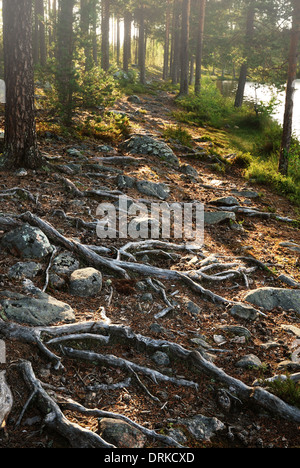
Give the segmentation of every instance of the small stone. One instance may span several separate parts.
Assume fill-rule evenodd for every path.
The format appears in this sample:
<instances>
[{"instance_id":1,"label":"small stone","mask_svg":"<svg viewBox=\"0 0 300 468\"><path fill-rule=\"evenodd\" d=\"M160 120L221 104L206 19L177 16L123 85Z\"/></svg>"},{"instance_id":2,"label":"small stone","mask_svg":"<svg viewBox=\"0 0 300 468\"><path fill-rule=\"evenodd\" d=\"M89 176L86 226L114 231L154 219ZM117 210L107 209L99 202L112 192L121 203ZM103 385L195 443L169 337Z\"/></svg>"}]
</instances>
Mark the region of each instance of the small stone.
<instances>
[{"instance_id":1,"label":"small stone","mask_svg":"<svg viewBox=\"0 0 300 468\"><path fill-rule=\"evenodd\" d=\"M238 367L245 368L258 368L262 367L262 363L258 357L252 354L250 354L245 356L240 360L236 363L237 368Z\"/></svg>"},{"instance_id":2,"label":"small stone","mask_svg":"<svg viewBox=\"0 0 300 468\"><path fill-rule=\"evenodd\" d=\"M129 448L143 448L145 444L147 438L141 431L137 429L125 422L121 420L109 418L104 418L99 421L99 432L101 437L106 441L114 445L115 447L124 449Z\"/></svg>"},{"instance_id":3,"label":"small stone","mask_svg":"<svg viewBox=\"0 0 300 468\"><path fill-rule=\"evenodd\" d=\"M222 223L227 221L227 222L231 221L235 222L236 221L236 217L235 213L219 211L220 212L209 212L205 211L204 216L204 223L207 225L213 225Z\"/></svg>"},{"instance_id":4,"label":"small stone","mask_svg":"<svg viewBox=\"0 0 300 468\"><path fill-rule=\"evenodd\" d=\"M170 360L167 354L160 351L156 351L152 356L152 360L158 365L161 366L167 366L170 364Z\"/></svg>"},{"instance_id":5,"label":"small stone","mask_svg":"<svg viewBox=\"0 0 300 468\"><path fill-rule=\"evenodd\" d=\"M37 276L37 275L42 269L42 265L32 262L22 263L24 262L18 262L18 263L14 265L9 269L8 276L11 278L19 279L24 278L32 279Z\"/></svg>"},{"instance_id":6,"label":"small stone","mask_svg":"<svg viewBox=\"0 0 300 468\"><path fill-rule=\"evenodd\" d=\"M259 314L259 313L256 309L250 306L240 303L241 304L236 304L231 308L230 313L232 316L241 318L242 319L255 321Z\"/></svg>"},{"instance_id":7,"label":"small stone","mask_svg":"<svg viewBox=\"0 0 300 468\"><path fill-rule=\"evenodd\" d=\"M102 287L102 274L97 270L93 268L86 268L74 271L71 275L70 280L70 293L75 296L84 297L94 297L98 295L101 291Z\"/></svg>"}]
</instances>

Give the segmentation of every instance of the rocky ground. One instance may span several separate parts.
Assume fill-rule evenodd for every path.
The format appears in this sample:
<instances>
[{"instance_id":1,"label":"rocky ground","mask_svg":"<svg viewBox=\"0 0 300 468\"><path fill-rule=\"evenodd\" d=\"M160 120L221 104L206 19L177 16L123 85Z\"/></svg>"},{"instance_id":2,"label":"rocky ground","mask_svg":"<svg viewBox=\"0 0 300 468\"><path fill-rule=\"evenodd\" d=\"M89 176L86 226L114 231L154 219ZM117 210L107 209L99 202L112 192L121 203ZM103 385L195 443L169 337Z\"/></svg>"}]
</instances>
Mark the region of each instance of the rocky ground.
<instances>
[{"instance_id":1,"label":"rocky ground","mask_svg":"<svg viewBox=\"0 0 300 468\"><path fill-rule=\"evenodd\" d=\"M117 447L147 447L173 446L161 436L172 437L174 447L177 443L186 447L299 447L300 409L276 399L268 387L268 380L276 375L287 376L299 385L300 362L300 270L297 262L300 246L298 211L284 198L245 182L238 167L215 172L214 143L205 140L207 129L191 127L188 129L194 140L191 149L177 141L163 141L164 126L177 123L172 116L174 95L161 91L157 95L120 100L113 110L129 116L132 135L121 143L109 145L90 139L70 141L49 132L40 137L40 146L47 161L43 171L19 171L13 174L1 172L0 213L0 332L6 347L6 362L1 364L0 407L7 425L0 433L0 448L71 447L86 439L80 429L75 442L66 437L55 411L59 408L71 423L87 430L89 444L100 446L103 440ZM184 240L162 239L165 243L127 245L128 239L100 239L96 236L96 214L100 202L116 203L120 194L126 194L133 201L202 203L205 207L205 244L200 249L186 249ZM50 424L44 408L48 397L59 406L54 410L55 424ZM22 363L31 362L32 375ZM265 387L266 394L255 391Z\"/></svg>"}]
</instances>

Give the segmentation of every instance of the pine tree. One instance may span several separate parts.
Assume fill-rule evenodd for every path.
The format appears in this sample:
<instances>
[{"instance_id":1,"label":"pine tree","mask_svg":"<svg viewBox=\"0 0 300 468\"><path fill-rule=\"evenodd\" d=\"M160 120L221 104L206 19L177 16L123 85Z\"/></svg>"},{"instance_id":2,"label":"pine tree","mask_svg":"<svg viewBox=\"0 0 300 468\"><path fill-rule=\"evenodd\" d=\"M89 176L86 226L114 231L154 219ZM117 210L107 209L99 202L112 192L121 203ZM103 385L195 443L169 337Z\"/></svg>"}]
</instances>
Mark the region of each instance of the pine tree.
<instances>
[{"instance_id":1,"label":"pine tree","mask_svg":"<svg viewBox=\"0 0 300 468\"><path fill-rule=\"evenodd\" d=\"M4 163L7 168L36 168L40 166L42 162L42 158L38 149L36 132L34 98L34 79L33 64L32 41L32 0L3 0L3 30L4 52L5 79L7 92L6 97L5 120Z\"/></svg>"}]
</instances>

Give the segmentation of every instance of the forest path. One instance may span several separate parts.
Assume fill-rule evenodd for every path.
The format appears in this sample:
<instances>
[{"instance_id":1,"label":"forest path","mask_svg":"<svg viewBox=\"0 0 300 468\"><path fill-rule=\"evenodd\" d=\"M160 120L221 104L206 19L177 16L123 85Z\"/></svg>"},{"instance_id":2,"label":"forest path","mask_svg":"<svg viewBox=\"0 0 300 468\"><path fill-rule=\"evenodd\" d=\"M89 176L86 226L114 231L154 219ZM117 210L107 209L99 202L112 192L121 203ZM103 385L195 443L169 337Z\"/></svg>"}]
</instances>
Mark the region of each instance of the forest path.
<instances>
[{"instance_id":1,"label":"forest path","mask_svg":"<svg viewBox=\"0 0 300 468\"><path fill-rule=\"evenodd\" d=\"M119 279L110 269L103 268L102 291L94 297L80 297L70 292L68 279L62 276L63 281L49 284L47 293L71 307L74 312L76 323L106 321L119 327L131 327L133 332L153 340L167 340L188 350L198 351L219 369L250 388L256 378L268 378L291 369L293 373L299 372L300 363L288 359L298 343L299 315L297 311L276 307L271 312L258 307L256 320L231 314L231 305L237 302L243 303L250 289L269 287L298 291L278 278L283 274L300 283L300 273L296 253L280 244L289 242L300 243L297 224L276 219L275 215L295 220L297 212L287 200L272 193L266 188L252 186L244 180L238 167L226 172L216 172L214 153L217 143L205 139L207 129L183 125L193 137L191 149L175 141L168 141L180 162L179 168L163 162L153 155L133 155L135 159L122 162L120 157L131 155L118 143L106 148L93 139L81 141L57 138L55 134L40 139L40 146L51 165L47 171L29 171L12 174L2 173L2 215L15 217L29 210L36 218L46 220L67 239L107 249L106 259L113 262L127 240L121 239L98 239L95 233L96 210L100 202L120 190L136 200L146 197L138 192L135 186L119 186L120 176L166 185L170 192L168 202L202 202L210 212L224 211L211 202L217 198L235 196L241 207L255 209L257 214L235 213L237 221L206 225L204 247L198 252L174 251L170 242L161 250L155 246L147 249L140 258L138 250L130 251L140 264L173 272L198 272L197 282L207 291L225 298L228 303L218 303L190 287L175 276L166 278L130 273L130 280ZM35 405L28 406L21 426L15 425L30 393L14 363L23 358L32 362L36 375L63 399L71 398L88 408L99 408L126 416L144 426L171 435L190 447L297 446L299 434L297 423L278 419L252 407L224 381L217 384L212 376L197 372L182 359L170 359L171 352L154 356L152 344L134 347L139 339L118 337L119 329L109 330L113 344L96 344L91 340L77 347L71 339L69 345L79 351L91 348L100 353L113 353L118 357L164 374L174 380L156 384L144 375L139 383L135 372L130 371L131 381L128 385L128 368L114 366L112 361L96 365L94 356L90 363L72 358L71 354L61 356L65 369L53 370L42 350L29 344L7 340L7 378L14 395L14 405L7 423L7 436L0 439L0 447L63 446L67 442L46 429L40 434L41 414ZM134 103L125 98L116 103L113 110L129 115L132 134L149 135L161 143L166 127L179 125L172 113L176 108L173 94L162 91L155 96L143 95ZM9 276L9 269L19 261L25 261L17 250L0 249L0 290L24 294L23 277ZM205 423L213 422L213 433L207 438L191 433L185 419L196 418L200 429L200 415L210 418ZM70 420L93 432L98 432L97 415L78 415L70 410L66 413ZM42 267L33 280L36 287L43 288L50 258L38 259ZM247 355L258 359L245 367L238 364ZM223 280L212 272L215 265L226 273ZM135 433L127 444L146 442ZM197 384L197 388L177 384L183 379ZM159 444L148 440L145 447ZM167 303L173 307L165 314ZM228 268L236 269L231 277ZM54 346L54 352L59 354L60 348ZM103 192L95 198L95 190ZM119 160L104 159L118 156ZM94 390L101 383L103 389ZM255 191L259 196L251 199ZM90 266L83 261L81 267ZM122 260L131 260L122 255Z\"/></svg>"}]
</instances>

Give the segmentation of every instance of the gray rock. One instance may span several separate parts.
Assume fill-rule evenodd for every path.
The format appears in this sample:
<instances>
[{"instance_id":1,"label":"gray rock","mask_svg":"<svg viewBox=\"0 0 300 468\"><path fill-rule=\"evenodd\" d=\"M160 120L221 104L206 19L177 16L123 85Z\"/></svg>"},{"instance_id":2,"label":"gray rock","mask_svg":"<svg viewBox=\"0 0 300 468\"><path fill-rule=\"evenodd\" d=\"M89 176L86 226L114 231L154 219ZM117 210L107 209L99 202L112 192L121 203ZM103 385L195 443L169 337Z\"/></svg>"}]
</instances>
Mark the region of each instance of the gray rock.
<instances>
[{"instance_id":1,"label":"gray rock","mask_svg":"<svg viewBox=\"0 0 300 468\"><path fill-rule=\"evenodd\" d=\"M184 174L190 177L197 179L199 178L199 175L196 169L195 169L191 166L187 164L180 166L180 171Z\"/></svg>"},{"instance_id":2,"label":"gray rock","mask_svg":"<svg viewBox=\"0 0 300 468\"><path fill-rule=\"evenodd\" d=\"M63 275L70 276L72 272L73 272L79 268L79 261L69 253L68 252L64 252L60 254L54 259L51 269L51 273L52 271L58 275Z\"/></svg>"},{"instance_id":3,"label":"gray rock","mask_svg":"<svg viewBox=\"0 0 300 468\"><path fill-rule=\"evenodd\" d=\"M177 166L179 166L179 161L177 157L172 150L165 142L157 140L149 136L143 135L134 135L129 139L122 144L123 149L133 154L139 154L156 156L160 159L165 161L170 164Z\"/></svg>"},{"instance_id":4,"label":"gray rock","mask_svg":"<svg viewBox=\"0 0 300 468\"><path fill-rule=\"evenodd\" d=\"M46 294L42 293L33 298L25 296L19 295L17 299L9 299L1 300L0 302L3 308L3 313L8 320L12 320L22 324L36 326L45 326L53 324L57 322L65 322L69 323L75 321L75 315L73 309L67 304L57 300Z\"/></svg>"},{"instance_id":5,"label":"gray rock","mask_svg":"<svg viewBox=\"0 0 300 468\"><path fill-rule=\"evenodd\" d=\"M141 431L137 429L125 422L121 420L109 418L104 418L99 421L99 432L101 437L106 441L112 444L118 448L143 448L145 444L147 438Z\"/></svg>"},{"instance_id":6,"label":"gray rock","mask_svg":"<svg viewBox=\"0 0 300 468\"><path fill-rule=\"evenodd\" d=\"M204 216L204 223L207 225L214 225L222 223L228 221L236 221L236 217L235 213L219 211L220 212L209 212L205 211Z\"/></svg>"},{"instance_id":7,"label":"gray rock","mask_svg":"<svg viewBox=\"0 0 300 468\"><path fill-rule=\"evenodd\" d=\"M285 310L293 309L298 313L300 313L300 289L295 290L276 288L268 287L264 287L252 291L246 295L244 299L248 302L252 304L270 311L277 307L281 307Z\"/></svg>"},{"instance_id":8,"label":"gray rock","mask_svg":"<svg viewBox=\"0 0 300 468\"><path fill-rule=\"evenodd\" d=\"M258 368L262 367L262 363L258 357L252 354L250 354L245 356L236 363L237 368L238 367L245 368Z\"/></svg>"},{"instance_id":9,"label":"gray rock","mask_svg":"<svg viewBox=\"0 0 300 468\"><path fill-rule=\"evenodd\" d=\"M290 333L296 336L296 337L300 339L300 328L296 326L292 325L282 325L281 328L283 328L285 331Z\"/></svg>"},{"instance_id":10,"label":"gray rock","mask_svg":"<svg viewBox=\"0 0 300 468\"><path fill-rule=\"evenodd\" d=\"M102 287L102 274L97 270L93 268L87 268L83 269L76 270L71 274L70 281L70 293L75 296L84 297L94 297L98 295L101 291Z\"/></svg>"},{"instance_id":11,"label":"gray rock","mask_svg":"<svg viewBox=\"0 0 300 468\"><path fill-rule=\"evenodd\" d=\"M237 196L252 199L259 198L259 193L255 192L257 191L248 190L244 190L240 191L236 190L232 190L232 193Z\"/></svg>"},{"instance_id":12,"label":"gray rock","mask_svg":"<svg viewBox=\"0 0 300 468\"><path fill-rule=\"evenodd\" d=\"M210 203L215 205L222 206L239 206L239 202L238 201L235 197L229 196L227 197L223 197L211 200Z\"/></svg>"},{"instance_id":13,"label":"gray rock","mask_svg":"<svg viewBox=\"0 0 300 468\"><path fill-rule=\"evenodd\" d=\"M170 360L167 354L163 352L159 351L157 351L152 355L152 359L157 365L162 366L167 366L170 364Z\"/></svg>"},{"instance_id":14,"label":"gray rock","mask_svg":"<svg viewBox=\"0 0 300 468\"><path fill-rule=\"evenodd\" d=\"M162 200L165 200L170 196L169 189L165 184L159 183L155 183L150 181L142 180L143 181L138 180L136 183L136 187L139 192L148 196L153 196Z\"/></svg>"},{"instance_id":15,"label":"gray rock","mask_svg":"<svg viewBox=\"0 0 300 468\"><path fill-rule=\"evenodd\" d=\"M136 181L134 178L124 175L119 175L117 178L117 182L118 188L122 189L125 188L133 188L135 185Z\"/></svg>"},{"instance_id":16,"label":"gray rock","mask_svg":"<svg viewBox=\"0 0 300 468\"><path fill-rule=\"evenodd\" d=\"M195 437L197 440L208 441L214 436L217 431L225 430L225 425L221 421L214 417L206 417L200 414L193 417L185 419L180 419L178 422L186 427L193 437Z\"/></svg>"},{"instance_id":17,"label":"gray rock","mask_svg":"<svg viewBox=\"0 0 300 468\"><path fill-rule=\"evenodd\" d=\"M230 312L232 316L247 320L254 320L258 317L259 313L256 309L250 306L240 303L241 304L236 304L231 308Z\"/></svg>"},{"instance_id":18,"label":"gray rock","mask_svg":"<svg viewBox=\"0 0 300 468\"><path fill-rule=\"evenodd\" d=\"M278 277L278 281L279 280L288 285L294 287L300 288L300 283L296 281L292 278L284 274L282 274Z\"/></svg>"},{"instance_id":19,"label":"gray rock","mask_svg":"<svg viewBox=\"0 0 300 468\"><path fill-rule=\"evenodd\" d=\"M141 100L138 96L134 95L130 96L129 96L127 100L129 100L127 101L135 104L141 104Z\"/></svg>"},{"instance_id":20,"label":"gray rock","mask_svg":"<svg viewBox=\"0 0 300 468\"><path fill-rule=\"evenodd\" d=\"M42 269L42 265L39 264L34 262L28 262L24 263L22 262L18 262L18 263L12 266L9 270L8 275L10 278L19 279L24 278L33 279Z\"/></svg>"},{"instance_id":21,"label":"gray rock","mask_svg":"<svg viewBox=\"0 0 300 468\"><path fill-rule=\"evenodd\" d=\"M250 339L251 337L251 332L246 328L241 326L229 325L223 325L218 328L228 333L239 336L243 336L247 339Z\"/></svg>"},{"instance_id":22,"label":"gray rock","mask_svg":"<svg viewBox=\"0 0 300 468\"><path fill-rule=\"evenodd\" d=\"M201 312L201 308L192 301L187 301L186 304L186 306L188 310L192 315L196 316L200 314Z\"/></svg>"},{"instance_id":23,"label":"gray rock","mask_svg":"<svg viewBox=\"0 0 300 468\"><path fill-rule=\"evenodd\" d=\"M141 301L146 302L153 302L153 297L151 293L146 293L142 295L141 300Z\"/></svg>"},{"instance_id":24,"label":"gray rock","mask_svg":"<svg viewBox=\"0 0 300 468\"><path fill-rule=\"evenodd\" d=\"M8 233L3 237L2 242L2 247L10 251L11 253L16 254L24 258L42 258L46 256L53 251L53 249L48 239L44 233L39 229L26 224Z\"/></svg>"}]
</instances>

